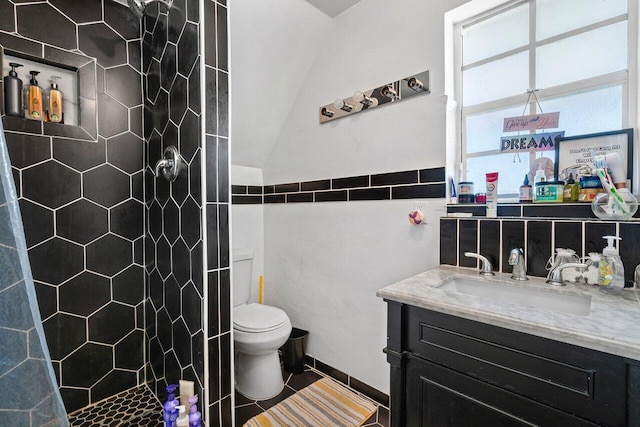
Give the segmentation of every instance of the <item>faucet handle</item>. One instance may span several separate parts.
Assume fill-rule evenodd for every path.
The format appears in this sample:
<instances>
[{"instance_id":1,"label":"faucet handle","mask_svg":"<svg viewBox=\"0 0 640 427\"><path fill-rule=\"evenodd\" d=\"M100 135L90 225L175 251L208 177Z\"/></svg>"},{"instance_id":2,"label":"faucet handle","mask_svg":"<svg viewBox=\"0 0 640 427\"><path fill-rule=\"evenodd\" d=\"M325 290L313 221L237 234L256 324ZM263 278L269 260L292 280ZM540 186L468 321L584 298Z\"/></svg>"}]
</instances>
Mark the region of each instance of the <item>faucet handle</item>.
<instances>
[{"instance_id":1,"label":"faucet handle","mask_svg":"<svg viewBox=\"0 0 640 427\"><path fill-rule=\"evenodd\" d=\"M464 255L468 257L476 258L482 261L482 265L479 273L480 275L491 276L495 275L491 262L485 257L479 254L474 253L470 252L465 252Z\"/></svg>"},{"instance_id":2,"label":"faucet handle","mask_svg":"<svg viewBox=\"0 0 640 427\"><path fill-rule=\"evenodd\" d=\"M636 289L640 289L640 265L638 265L635 270L634 273L634 285Z\"/></svg>"}]
</instances>

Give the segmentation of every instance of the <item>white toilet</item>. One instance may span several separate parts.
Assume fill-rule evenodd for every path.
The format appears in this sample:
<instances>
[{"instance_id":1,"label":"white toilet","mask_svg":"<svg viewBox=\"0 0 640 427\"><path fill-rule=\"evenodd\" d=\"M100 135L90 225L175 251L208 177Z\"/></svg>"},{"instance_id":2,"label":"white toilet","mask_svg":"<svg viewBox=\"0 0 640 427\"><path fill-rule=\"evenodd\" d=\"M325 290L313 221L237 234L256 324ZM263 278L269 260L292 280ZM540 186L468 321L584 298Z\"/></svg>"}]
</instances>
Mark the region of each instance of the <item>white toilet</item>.
<instances>
[{"instance_id":1,"label":"white toilet","mask_svg":"<svg viewBox=\"0 0 640 427\"><path fill-rule=\"evenodd\" d=\"M278 354L278 350L286 341L291 333L292 327L290 320L285 312L277 308L262 304L248 303L251 292L253 252L248 250L235 250L233 254L233 315L234 343L237 357L235 365L236 379L235 389L246 397L253 400L262 400L269 399L279 394L284 386L283 378Z\"/></svg>"}]
</instances>

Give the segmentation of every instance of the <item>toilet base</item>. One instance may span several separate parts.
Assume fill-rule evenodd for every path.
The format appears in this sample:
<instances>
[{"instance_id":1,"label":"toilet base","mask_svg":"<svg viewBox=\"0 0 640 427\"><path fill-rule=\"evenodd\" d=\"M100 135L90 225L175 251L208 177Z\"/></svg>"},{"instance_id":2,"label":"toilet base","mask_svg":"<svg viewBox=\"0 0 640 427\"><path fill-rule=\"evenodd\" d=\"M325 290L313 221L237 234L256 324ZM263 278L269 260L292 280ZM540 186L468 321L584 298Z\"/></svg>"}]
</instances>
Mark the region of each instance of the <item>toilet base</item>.
<instances>
[{"instance_id":1,"label":"toilet base","mask_svg":"<svg viewBox=\"0 0 640 427\"><path fill-rule=\"evenodd\" d=\"M236 383L235 387L237 392L252 400L266 400L276 396L283 390L284 384L278 352L276 350L267 354L255 355L251 355L237 351L236 370Z\"/></svg>"}]
</instances>

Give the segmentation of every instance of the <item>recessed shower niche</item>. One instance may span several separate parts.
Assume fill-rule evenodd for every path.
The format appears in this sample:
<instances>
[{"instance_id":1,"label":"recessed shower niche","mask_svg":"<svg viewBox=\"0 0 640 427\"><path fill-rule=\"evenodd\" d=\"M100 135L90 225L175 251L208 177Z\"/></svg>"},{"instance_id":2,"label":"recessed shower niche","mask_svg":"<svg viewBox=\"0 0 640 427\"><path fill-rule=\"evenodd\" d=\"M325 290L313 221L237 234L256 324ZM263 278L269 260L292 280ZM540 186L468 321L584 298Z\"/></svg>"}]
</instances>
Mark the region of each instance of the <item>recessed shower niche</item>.
<instances>
[{"instance_id":1,"label":"recessed shower niche","mask_svg":"<svg viewBox=\"0 0 640 427\"><path fill-rule=\"evenodd\" d=\"M23 84L23 90L29 83L31 78L30 71L39 71L36 79L44 93L52 87L52 83L56 81L59 91L63 93L63 123L51 122L47 116L47 107L43 106L43 120L36 120L25 117L5 115L5 98L4 81L0 81L0 109L5 130L83 140L97 142L96 104L97 92L95 59L18 37L0 33L0 63L2 67L2 77L7 76L11 70L10 63L23 64L15 70Z\"/></svg>"}]
</instances>

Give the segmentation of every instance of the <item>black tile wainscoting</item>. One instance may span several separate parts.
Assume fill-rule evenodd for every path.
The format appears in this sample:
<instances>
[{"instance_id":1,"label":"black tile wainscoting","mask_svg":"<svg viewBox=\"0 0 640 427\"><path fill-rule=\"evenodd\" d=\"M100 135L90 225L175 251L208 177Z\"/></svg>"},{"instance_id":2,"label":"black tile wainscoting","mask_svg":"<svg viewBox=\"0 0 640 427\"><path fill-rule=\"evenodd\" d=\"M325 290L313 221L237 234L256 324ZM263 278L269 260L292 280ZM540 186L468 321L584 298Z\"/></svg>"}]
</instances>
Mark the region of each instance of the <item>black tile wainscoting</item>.
<instances>
[{"instance_id":1,"label":"black tile wainscoting","mask_svg":"<svg viewBox=\"0 0 640 427\"><path fill-rule=\"evenodd\" d=\"M488 258L497 271L511 272L512 268L508 263L509 251L514 248L522 248L525 252L528 276L546 277L548 272L545 267L548 259L557 248L569 248L575 250L578 256L584 256L592 252L601 252L606 245L603 235L616 235L622 239L619 243L619 250L625 269L625 286L632 286L634 269L640 264L640 253L637 249L640 233L640 221L614 222L587 219L497 218L440 218L440 264L467 267L478 267L477 259L465 257L464 252L469 251L482 254Z\"/></svg>"},{"instance_id":2,"label":"black tile wainscoting","mask_svg":"<svg viewBox=\"0 0 640 427\"><path fill-rule=\"evenodd\" d=\"M142 139L142 96L140 84L140 25L125 6L112 1L82 1L56 0L33 2L0 0L0 45L12 51L78 67L81 127L39 122L13 117L2 117L21 209L31 263L44 330L66 410L70 412L144 383L143 310L144 291L143 250L144 216L143 191L144 145ZM41 75L41 86L48 86L49 76ZM25 71L18 75L26 82Z\"/></svg>"},{"instance_id":3,"label":"black tile wainscoting","mask_svg":"<svg viewBox=\"0 0 640 427\"><path fill-rule=\"evenodd\" d=\"M232 204L291 203L378 200L414 199L431 198L444 198L446 193L444 167L436 168L395 172L309 181L261 186L232 185Z\"/></svg>"}]
</instances>

